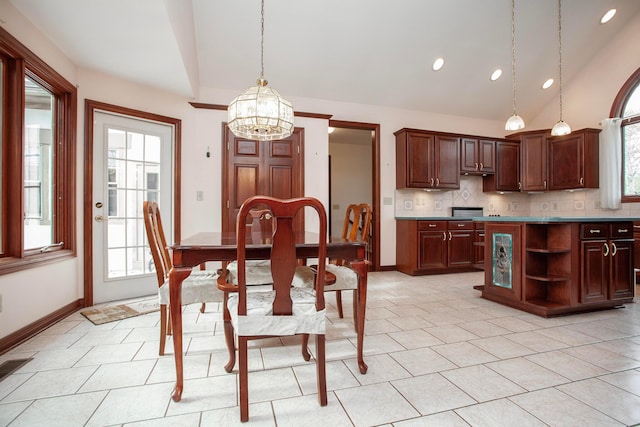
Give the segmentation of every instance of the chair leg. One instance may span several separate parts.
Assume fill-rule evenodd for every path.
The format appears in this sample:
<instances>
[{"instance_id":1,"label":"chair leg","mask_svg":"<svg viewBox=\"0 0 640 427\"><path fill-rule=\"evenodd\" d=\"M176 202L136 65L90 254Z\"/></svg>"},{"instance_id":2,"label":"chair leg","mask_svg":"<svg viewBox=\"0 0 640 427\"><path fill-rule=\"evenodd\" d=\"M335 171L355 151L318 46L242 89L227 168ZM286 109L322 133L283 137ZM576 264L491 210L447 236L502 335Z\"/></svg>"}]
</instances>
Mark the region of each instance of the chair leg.
<instances>
[{"instance_id":1,"label":"chair leg","mask_svg":"<svg viewBox=\"0 0 640 427\"><path fill-rule=\"evenodd\" d=\"M165 348L167 332L168 318L168 309L167 305L160 305L160 336L159 351L159 355L162 356L165 354Z\"/></svg>"},{"instance_id":2,"label":"chair leg","mask_svg":"<svg viewBox=\"0 0 640 427\"><path fill-rule=\"evenodd\" d=\"M303 334L302 339L302 355L305 361L309 361L311 357L310 352L309 354L308 348L309 334Z\"/></svg>"},{"instance_id":3,"label":"chair leg","mask_svg":"<svg viewBox=\"0 0 640 427\"><path fill-rule=\"evenodd\" d=\"M338 290L335 292L336 296L336 303L338 311L339 318L343 318L343 308L342 303L341 292L342 291Z\"/></svg>"},{"instance_id":4,"label":"chair leg","mask_svg":"<svg viewBox=\"0 0 640 427\"><path fill-rule=\"evenodd\" d=\"M241 422L245 422L249 419L248 396L248 354L247 337L238 337L239 368L239 379L240 411L240 416Z\"/></svg>"},{"instance_id":5,"label":"chair leg","mask_svg":"<svg viewBox=\"0 0 640 427\"><path fill-rule=\"evenodd\" d=\"M229 359L227 363L224 367L225 371L229 373L232 372L233 368L235 365L235 359L236 355L235 348L234 331L233 326L231 322L231 316L227 305L228 295L225 291L224 298L223 317L223 321L225 340L227 347L229 355Z\"/></svg>"},{"instance_id":6,"label":"chair leg","mask_svg":"<svg viewBox=\"0 0 640 427\"><path fill-rule=\"evenodd\" d=\"M205 312L206 304L207 303L202 303L200 310L201 313L204 313Z\"/></svg>"},{"instance_id":7,"label":"chair leg","mask_svg":"<svg viewBox=\"0 0 640 427\"><path fill-rule=\"evenodd\" d=\"M357 290L353 290L353 315L354 327L356 334L358 331L358 319L357 321L358 315L358 303L359 299L358 298L358 294Z\"/></svg>"},{"instance_id":8,"label":"chair leg","mask_svg":"<svg viewBox=\"0 0 640 427\"><path fill-rule=\"evenodd\" d=\"M325 334L320 334L316 336L316 353L317 375L318 396L319 400L320 406L327 406L326 372L325 349Z\"/></svg>"},{"instance_id":9,"label":"chair leg","mask_svg":"<svg viewBox=\"0 0 640 427\"><path fill-rule=\"evenodd\" d=\"M171 336L172 334L171 315L170 310L170 306L168 305L166 305L168 315L167 316L166 331L166 335Z\"/></svg>"}]
</instances>

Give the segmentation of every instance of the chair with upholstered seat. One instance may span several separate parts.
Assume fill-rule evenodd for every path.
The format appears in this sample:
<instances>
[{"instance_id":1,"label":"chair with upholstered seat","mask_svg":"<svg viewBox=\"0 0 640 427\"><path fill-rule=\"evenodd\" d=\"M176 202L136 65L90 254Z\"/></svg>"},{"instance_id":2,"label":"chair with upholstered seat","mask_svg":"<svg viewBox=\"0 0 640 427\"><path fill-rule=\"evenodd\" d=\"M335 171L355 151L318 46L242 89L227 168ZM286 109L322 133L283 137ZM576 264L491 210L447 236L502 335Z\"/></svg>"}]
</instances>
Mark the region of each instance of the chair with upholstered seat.
<instances>
[{"instance_id":1,"label":"chair with upholstered seat","mask_svg":"<svg viewBox=\"0 0 640 427\"><path fill-rule=\"evenodd\" d=\"M173 264L164 233L160 212L156 202L143 201L143 213L146 233L156 272L158 284L158 292L160 307L160 337L159 354L164 355L167 335L171 335L171 326L169 314L169 274ZM217 272L209 270L205 270L202 265L200 270L195 270L182 283L182 304L202 303L200 311L204 312L206 302L223 302L223 294L217 287Z\"/></svg>"},{"instance_id":2,"label":"chair with upholstered seat","mask_svg":"<svg viewBox=\"0 0 640 427\"><path fill-rule=\"evenodd\" d=\"M325 292L336 291L336 301L339 317L343 318L342 296L341 292L344 290L353 290L353 305L354 325L358 326L356 316L357 294L356 292L359 278L356 272L352 270L344 260L340 259L331 259L326 267L326 271L335 275L336 279L334 284L325 286ZM372 210L371 206L365 203L359 204L352 204L348 206L345 215L341 237L349 241L359 241L368 242L372 218Z\"/></svg>"},{"instance_id":3,"label":"chair with upholstered seat","mask_svg":"<svg viewBox=\"0 0 640 427\"><path fill-rule=\"evenodd\" d=\"M248 421L248 340L261 338L302 334L305 345L310 333L316 336L316 358L319 402L321 406L327 405L325 354L325 331L326 319L323 287L325 278L327 221L324 207L317 199L305 198L282 200L264 196L256 196L245 200L238 215L237 238L237 285L218 281L220 289L225 292L226 305L231 318L229 325L238 342L240 411L242 421ZM263 236L263 242L271 244L269 266L273 282L266 291L247 291L248 274L247 270L246 247L252 240L247 238L247 229L244 225L244 220L251 209L257 206L267 206L276 224L267 236ZM292 221L299 210L302 215L305 207L313 208L319 216L319 238L318 253L313 255L320 261L314 287L293 286L294 278L300 266L296 254L296 244ZM303 353L305 360L309 360L310 356L304 344ZM308 272L313 275L313 269Z\"/></svg>"}]
</instances>

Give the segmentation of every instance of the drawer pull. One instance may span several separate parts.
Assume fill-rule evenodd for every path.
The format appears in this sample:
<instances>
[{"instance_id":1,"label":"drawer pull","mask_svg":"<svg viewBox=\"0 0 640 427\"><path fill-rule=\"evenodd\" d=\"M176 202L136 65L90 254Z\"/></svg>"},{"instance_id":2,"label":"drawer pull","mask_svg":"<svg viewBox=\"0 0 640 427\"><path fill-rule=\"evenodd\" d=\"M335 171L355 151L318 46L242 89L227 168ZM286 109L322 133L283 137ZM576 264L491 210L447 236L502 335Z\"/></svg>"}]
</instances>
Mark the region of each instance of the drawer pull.
<instances>
[{"instance_id":1,"label":"drawer pull","mask_svg":"<svg viewBox=\"0 0 640 427\"><path fill-rule=\"evenodd\" d=\"M462 224L460 223L456 225L459 227L465 227L465 224Z\"/></svg>"},{"instance_id":2,"label":"drawer pull","mask_svg":"<svg viewBox=\"0 0 640 427\"><path fill-rule=\"evenodd\" d=\"M596 233L597 234L598 234L602 231L600 230L592 229L588 231L592 234Z\"/></svg>"},{"instance_id":3,"label":"drawer pull","mask_svg":"<svg viewBox=\"0 0 640 427\"><path fill-rule=\"evenodd\" d=\"M628 229L624 228L626 229L618 229L618 232L621 233L627 233L628 231Z\"/></svg>"},{"instance_id":4,"label":"drawer pull","mask_svg":"<svg viewBox=\"0 0 640 427\"><path fill-rule=\"evenodd\" d=\"M428 227L432 228L436 227L436 224L428 224Z\"/></svg>"}]
</instances>

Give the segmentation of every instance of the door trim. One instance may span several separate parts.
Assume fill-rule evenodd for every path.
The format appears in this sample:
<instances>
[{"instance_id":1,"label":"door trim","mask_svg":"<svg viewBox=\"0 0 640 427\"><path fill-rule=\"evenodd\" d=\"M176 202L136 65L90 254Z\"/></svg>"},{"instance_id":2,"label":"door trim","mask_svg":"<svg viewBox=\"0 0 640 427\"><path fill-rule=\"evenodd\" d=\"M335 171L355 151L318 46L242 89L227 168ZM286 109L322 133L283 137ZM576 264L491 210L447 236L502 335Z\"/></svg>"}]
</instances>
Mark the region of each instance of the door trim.
<instances>
[{"instance_id":1,"label":"door trim","mask_svg":"<svg viewBox=\"0 0 640 427\"><path fill-rule=\"evenodd\" d=\"M174 198L173 202L174 206L174 241L180 241L181 207L181 120L134 109L86 99L85 104L84 143L84 189L83 216L84 230L83 247L84 307L93 306L93 195L93 162L94 156L93 147L94 113L98 110L108 113L124 115L139 119L156 122L173 126L175 138L174 143L174 186L173 190Z\"/></svg>"},{"instance_id":2,"label":"door trim","mask_svg":"<svg viewBox=\"0 0 640 427\"><path fill-rule=\"evenodd\" d=\"M372 224L373 236L373 271L380 271L380 213L380 124L347 121L335 120L329 120L329 126L331 127L364 130L368 130L373 132L372 139L372 167L373 175L372 180L373 186L372 190L373 212Z\"/></svg>"}]
</instances>

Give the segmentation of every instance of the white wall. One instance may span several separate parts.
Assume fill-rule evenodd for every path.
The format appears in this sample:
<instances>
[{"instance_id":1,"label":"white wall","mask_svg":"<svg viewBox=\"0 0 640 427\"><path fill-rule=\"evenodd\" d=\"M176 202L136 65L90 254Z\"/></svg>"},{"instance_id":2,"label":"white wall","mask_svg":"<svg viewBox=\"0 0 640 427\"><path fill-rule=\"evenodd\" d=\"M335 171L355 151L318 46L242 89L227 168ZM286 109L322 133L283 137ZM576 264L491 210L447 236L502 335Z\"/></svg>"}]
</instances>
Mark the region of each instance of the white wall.
<instances>
[{"instance_id":1,"label":"white wall","mask_svg":"<svg viewBox=\"0 0 640 427\"><path fill-rule=\"evenodd\" d=\"M182 235L186 236L199 231L220 229L220 180L221 125L226 119L226 112L195 109L188 104L189 100L160 90L135 84L89 70L77 68L7 2L0 2L0 14L3 20L2 26L74 84L79 84L78 114L77 229L78 258L18 273L0 276L0 291L3 301L0 317L0 337L4 337L82 297L83 186L84 162L83 138L84 100L91 99L182 119ZM296 110L332 115L333 119L381 124L381 207L380 226L381 266L395 265L395 142L393 131L407 127L498 137L504 136L503 121L492 121L329 101L290 97ZM567 85L565 94L566 118L574 128L595 127L600 119L607 116L612 101L623 82L640 66L640 16L630 26L627 32L613 42L614 52L604 52L596 57L572 83ZM328 137L326 120L296 117L296 126L305 128L305 194L317 197L326 204L328 200ZM492 204L498 210L516 207L510 199L482 194L474 177L462 180L476 199L472 202ZM541 198L557 199L561 202L577 197L575 193L561 193L536 196L517 195L514 200L521 212L531 212ZM199 102L226 104L237 95L236 91L201 88ZM557 120L555 104L528 125L530 129L549 127ZM451 204L461 202L455 197L462 197L462 190L429 197L423 193L403 197L423 200L423 207L434 197ZM640 216L640 205L626 205L622 212L602 212L609 215ZM197 190L205 191L204 201L196 201ZM593 199L596 192L584 192L587 201ZM209 159L205 155L208 147L213 155Z\"/></svg>"}]
</instances>

